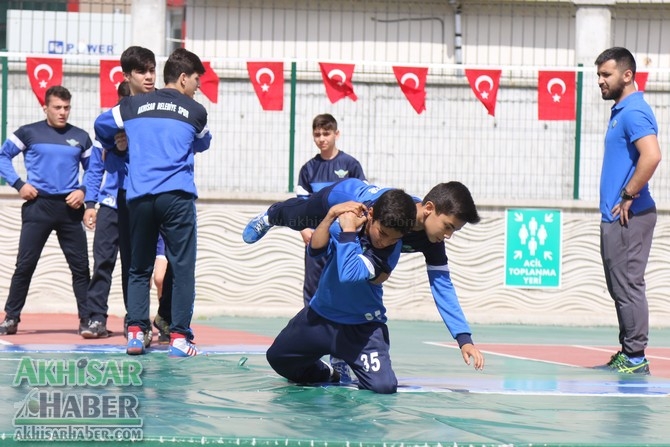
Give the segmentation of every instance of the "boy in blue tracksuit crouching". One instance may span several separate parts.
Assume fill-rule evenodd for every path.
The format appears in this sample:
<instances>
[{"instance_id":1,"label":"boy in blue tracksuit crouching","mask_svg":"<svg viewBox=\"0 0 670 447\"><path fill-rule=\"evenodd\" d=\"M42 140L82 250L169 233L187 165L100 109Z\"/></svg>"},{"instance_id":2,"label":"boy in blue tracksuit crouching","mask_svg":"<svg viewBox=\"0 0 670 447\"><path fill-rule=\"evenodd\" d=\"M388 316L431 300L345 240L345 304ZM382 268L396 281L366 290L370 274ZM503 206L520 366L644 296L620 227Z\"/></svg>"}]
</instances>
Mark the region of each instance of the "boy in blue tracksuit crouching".
<instances>
[{"instance_id":1,"label":"boy in blue tracksuit crouching","mask_svg":"<svg viewBox=\"0 0 670 447\"><path fill-rule=\"evenodd\" d=\"M334 205L314 231L308 249L309 256L329 256L316 292L308 307L303 308L279 334L266 354L268 362L277 373L294 382L303 383L338 382L339 376L327 362L321 361L321 357L328 354L343 359L351 368L359 380L358 388L386 394L397 392L397 380L392 368L389 353L390 342L382 296L382 282L387 279L398 261L401 249L401 239L415 224L416 210L413 198L399 189L390 189L380 196L373 207L369 209L361 203L349 202Z\"/></svg>"}]
</instances>

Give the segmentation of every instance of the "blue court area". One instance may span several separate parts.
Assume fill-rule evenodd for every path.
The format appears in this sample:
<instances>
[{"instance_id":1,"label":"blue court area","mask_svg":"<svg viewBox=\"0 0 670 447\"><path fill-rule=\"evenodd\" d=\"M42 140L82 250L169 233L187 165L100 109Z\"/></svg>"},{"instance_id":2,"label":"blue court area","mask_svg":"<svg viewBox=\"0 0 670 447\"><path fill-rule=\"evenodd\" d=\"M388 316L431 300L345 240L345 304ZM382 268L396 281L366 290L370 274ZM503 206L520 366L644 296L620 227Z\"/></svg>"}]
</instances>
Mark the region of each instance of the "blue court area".
<instances>
[{"instance_id":1,"label":"blue court area","mask_svg":"<svg viewBox=\"0 0 670 447\"><path fill-rule=\"evenodd\" d=\"M276 375L266 363L263 345L226 344L202 346L210 355L188 359L168 359L164 349L156 349L142 357L128 357L118 345L6 345L0 347L0 438L2 445L30 445L16 440L16 435L39 435L45 425L61 423L62 434L77 435L69 426L113 427L117 436L141 435L141 445L181 444L247 446L355 447L428 446L670 446L670 377L653 376L655 360L659 364L663 359L652 360L652 377L622 376L570 365L570 358L554 362L517 355L486 353L486 367L481 373L466 365L455 348L441 322L390 322L393 365L402 386L396 395L379 395L343 386L308 387L290 384ZM474 326L476 343L537 344L553 349L560 345L585 344L607 347L615 335L615 328L588 329L505 326ZM274 337L288 320L284 319L225 318L197 321L202 324ZM656 330L651 334L655 343L670 347L670 330ZM596 352L593 363L607 360L608 355ZM86 445L68 439L58 445ZM48 412L48 421L37 409Z\"/></svg>"}]
</instances>

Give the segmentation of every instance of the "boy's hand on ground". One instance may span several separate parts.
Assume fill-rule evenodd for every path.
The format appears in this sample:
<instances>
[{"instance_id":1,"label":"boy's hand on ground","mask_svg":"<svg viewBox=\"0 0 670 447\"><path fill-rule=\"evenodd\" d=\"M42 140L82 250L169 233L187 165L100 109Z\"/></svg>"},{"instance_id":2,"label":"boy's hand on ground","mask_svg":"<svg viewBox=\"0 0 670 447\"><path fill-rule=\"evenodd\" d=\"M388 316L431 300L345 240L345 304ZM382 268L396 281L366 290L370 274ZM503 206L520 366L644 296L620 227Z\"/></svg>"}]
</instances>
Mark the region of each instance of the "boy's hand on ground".
<instances>
[{"instance_id":1,"label":"boy's hand on ground","mask_svg":"<svg viewBox=\"0 0 670 447\"><path fill-rule=\"evenodd\" d=\"M464 360L467 365L473 364L475 370L483 370L484 364L484 357L482 353L472 344L468 343L461 347L461 352ZM470 359L472 356L472 362Z\"/></svg>"}]
</instances>

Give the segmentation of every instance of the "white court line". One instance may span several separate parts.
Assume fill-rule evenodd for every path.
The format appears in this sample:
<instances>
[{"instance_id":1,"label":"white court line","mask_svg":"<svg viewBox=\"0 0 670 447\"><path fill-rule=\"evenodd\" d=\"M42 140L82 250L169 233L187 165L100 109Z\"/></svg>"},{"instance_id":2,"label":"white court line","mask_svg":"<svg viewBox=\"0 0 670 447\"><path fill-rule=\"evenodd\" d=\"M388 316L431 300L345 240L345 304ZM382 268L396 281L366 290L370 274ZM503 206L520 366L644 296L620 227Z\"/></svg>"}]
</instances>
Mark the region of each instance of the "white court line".
<instances>
[{"instance_id":1,"label":"white court line","mask_svg":"<svg viewBox=\"0 0 670 447\"><path fill-rule=\"evenodd\" d=\"M12 345L14 344L10 342L2 339L0 339L0 345L3 345L8 346Z\"/></svg>"},{"instance_id":2,"label":"white court line","mask_svg":"<svg viewBox=\"0 0 670 447\"><path fill-rule=\"evenodd\" d=\"M539 362L558 365L579 368L582 366L572 364L550 361L546 360L542 360L534 358L500 353L492 351L482 350L481 352L502 357L522 360L526 360ZM456 346L444 344L443 342L429 342L425 341L424 343L426 344L449 348L456 349L460 349Z\"/></svg>"}]
</instances>

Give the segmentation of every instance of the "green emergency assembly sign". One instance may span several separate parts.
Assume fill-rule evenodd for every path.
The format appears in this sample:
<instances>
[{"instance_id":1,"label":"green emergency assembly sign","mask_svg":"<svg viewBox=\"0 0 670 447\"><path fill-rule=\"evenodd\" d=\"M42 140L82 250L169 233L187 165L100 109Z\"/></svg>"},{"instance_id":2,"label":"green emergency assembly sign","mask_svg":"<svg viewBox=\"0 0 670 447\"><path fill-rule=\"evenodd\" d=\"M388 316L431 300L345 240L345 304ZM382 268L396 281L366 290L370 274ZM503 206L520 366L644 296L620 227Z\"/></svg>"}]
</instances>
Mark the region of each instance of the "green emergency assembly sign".
<instances>
[{"instance_id":1,"label":"green emergency assembly sign","mask_svg":"<svg viewBox=\"0 0 670 447\"><path fill-rule=\"evenodd\" d=\"M525 288L559 288L561 283L561 276L562 218L560 210L542 209L508 209L506 213L505 282L505 286Z\"/></svg>"}]
</instances>

